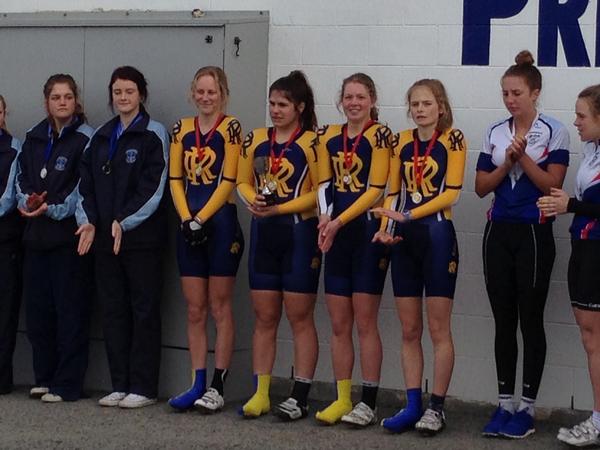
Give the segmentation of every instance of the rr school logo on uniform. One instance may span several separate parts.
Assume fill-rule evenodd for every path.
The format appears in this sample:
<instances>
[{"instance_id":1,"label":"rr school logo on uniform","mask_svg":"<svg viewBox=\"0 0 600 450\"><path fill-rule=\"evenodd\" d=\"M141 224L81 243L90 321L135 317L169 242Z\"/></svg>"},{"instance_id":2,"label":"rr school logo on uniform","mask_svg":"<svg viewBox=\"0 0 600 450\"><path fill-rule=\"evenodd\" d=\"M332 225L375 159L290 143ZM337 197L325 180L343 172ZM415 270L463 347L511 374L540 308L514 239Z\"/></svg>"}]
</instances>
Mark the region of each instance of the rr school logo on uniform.
<instances>
[{"instance_id":1,"label":"rr school logo on uniform","mask_svg":"<svg viewBox=\"0 0 600 450\"><path fill-rule=\"evenodd\" d=\"M64 171L66 167L69 159L63 156L59 156L56 160L54 168L58 171Z\"/></svg>"},{"instance_id":2,"label":"rr school logo on uniform","mask_svg":"<svg viewBox=\"0 0 600 450\"><path fill-rule=\"evenodd\" d=\"M202 160L199 159L197 150L194 145L189 151L185 151L184 154L183 166L187 176L187 179L194 185L198 185L202 183L206 185L210 184L217 178L217 174L213 173L212 169L217 159L216 153L209 147L204 147L204 152L202 156Z\"/></svg>"},{"instance_id":3,"label":"rr school logo on uniform","mask_svg":"<svg viewBox=\"0 0 600 450\"><path fill-rule=\"evenodd\" d=\"M420 186L420 188L424 196L428 198L434 195L438 188L434 186L433 179L439 170L439 164L432 158L425 159L423 156L418 156L418 165L424 165L422 179L419 187L417 184L415 169L415 165L413 160L407 161L403 164L404 168L404 175L406 182L406 188L408 192L416 192Z\"/></svg>"},{"instance_id":4,"label":"rr school logo on uniform","mask_svg":"<svg viewBox=\"0 0 600 450\"><path fill-rule=\"evenodd\" d=\"M135 163L137 159L138 150L136 149L129 149L125 151L125 159L126 163L131 164Z\"/></svg>"},{"instance_id":5,"label":"rr school logo on uniform","mask_svg":"<svg viewBox=\"0 0 600 450\"><path fill-rule=\"evenodd\" d=\"M591 66L590 60L579 21L592 2L588 0L537 0L539 6L538 23L538 40L537 58L540 66L557 66L558 44L559 31L567 66L574 67L580 66L587 67ZM523 10L528 3L532 3L536 0L464 0L463 7L463 28L462 65L489 65L491 34L491 19L504 19L516 16ZM595 26L595 66L600 67L600 14L597 14ZM595 6L600 9L600 3ZM525 42L521 46L526 47Z\"/></svg>"},{"instance_id":6,"label":"rr school logo on uniform","mask_svg":"<svg viewBox=\"0 0 600 450\"><path fill-rule=\"evenodd\" d=\"M349 170L346 169L345 164L344 152L338 151L336 156L332 156L332 165L335 175L335 187L338 192L358 192L366 185L360 181L359 176L364 164L357 154L353 154L352 165ZM348 175L350 179L348 183L344 183L344 175Z\"/></svg>"}]
</instances>

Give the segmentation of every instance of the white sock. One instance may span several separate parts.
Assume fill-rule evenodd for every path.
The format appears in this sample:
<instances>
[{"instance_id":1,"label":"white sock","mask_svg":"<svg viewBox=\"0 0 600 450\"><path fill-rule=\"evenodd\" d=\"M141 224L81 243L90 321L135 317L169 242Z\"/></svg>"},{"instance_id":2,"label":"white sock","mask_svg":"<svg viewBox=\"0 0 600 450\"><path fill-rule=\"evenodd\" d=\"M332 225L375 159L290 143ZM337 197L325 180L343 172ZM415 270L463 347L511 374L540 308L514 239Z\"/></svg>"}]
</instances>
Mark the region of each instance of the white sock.
<instances>
[{"instance_id":1,"label":"white sock","mask_svg":"<svg viewBox=\"0 0 600 450\"><path fill-rule=\"evenodd\" d=\"M519 405L518 410L519 411L525 410L527 413L533 417L535 414L535 399L531 399L526 397L521 397L521 400Z\"/></svg>"},{"instance_id":2,"label":"white sock","mask_svg":"<svg viewBox=\"0 0 600 450\"><path fill-rule=\"evenodd\" d=\"M500 396L499 394L499 406L503 409L511 413L511 414L514 413L514 409L515 409L513 401L513 396L511 395L505 395L501 394Z\"/></svg>"},{"instance_id":3,"label":"white sock","mask_svg":"<svg viewBox=\"0 0 600 450\"><path fill-rule=\"evenodd\" d=\"M594 410L592 414L592 421L596 429L600 430L600 411L598 411Z\"/></svg>"}]
</instances>

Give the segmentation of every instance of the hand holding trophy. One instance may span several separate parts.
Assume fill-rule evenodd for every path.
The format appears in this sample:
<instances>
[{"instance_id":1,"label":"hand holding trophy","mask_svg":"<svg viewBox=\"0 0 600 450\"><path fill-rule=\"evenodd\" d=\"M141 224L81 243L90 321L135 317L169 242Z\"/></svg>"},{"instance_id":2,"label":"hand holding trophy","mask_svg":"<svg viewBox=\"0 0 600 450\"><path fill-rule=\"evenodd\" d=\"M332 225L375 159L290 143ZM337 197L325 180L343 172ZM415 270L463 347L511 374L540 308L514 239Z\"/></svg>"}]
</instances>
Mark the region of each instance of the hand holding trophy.
<instances>
[{"instance_id":1,"label":"hand holding trophy","mask_svg":"<svg viewBox=\"0 0 600 450\"><path fill-rule=\"evenodd\" d=\"M271 177L270 169L269 158L265 156L261 157L256 157L254 160L254 171L258 174L260 183L257 189L258 194L262 195L266 206L273 206L276 202L277 192L277 182Z\"/></svg>"}]
</instances>

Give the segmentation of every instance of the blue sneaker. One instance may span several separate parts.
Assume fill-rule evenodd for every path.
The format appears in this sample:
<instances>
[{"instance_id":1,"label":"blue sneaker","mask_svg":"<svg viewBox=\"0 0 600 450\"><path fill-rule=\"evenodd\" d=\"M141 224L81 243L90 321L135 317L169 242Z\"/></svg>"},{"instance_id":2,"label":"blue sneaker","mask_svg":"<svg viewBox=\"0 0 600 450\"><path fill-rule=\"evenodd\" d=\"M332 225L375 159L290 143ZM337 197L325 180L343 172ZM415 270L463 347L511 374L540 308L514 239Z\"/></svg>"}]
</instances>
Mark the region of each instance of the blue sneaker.
<instances>
[{"instance_id":1,"label":"blue sneaker","mask_svg":"<svg viewBox=\"0 0 600 450\"><path fill-rule=\"evenodd\" d=\"M534 423L534 418L524 410L521 410L514 414L511 419L500 428L499 433L501 436L514 439L522 439L535 432Z\"/></svg>"},{"instance_id":2,"label":"blue sneaker","mask_svg":"<svg viewBox=\"0 0 600 450\"><path fill-rule=\"evenodd\" d=\"M390 432L399 433L414 429L415 424L418 422L422 414L421 410L417 411L413 411L405 408L398 411L393 417L386 418L381 421L381 426L390 431Z\"/></svg>"},{"instance_id":3,"label":"blue sneaker","mask_svg":"<svg viewBox=\"0 0 600 450\"><path fill-rule=\"evenodd\" d=\"M482 435L488 437L497 437L501 428L512 418L513 414L502 407L498 406L489 422L487 423L482 432Z\"/></svg>"}]
</instances>

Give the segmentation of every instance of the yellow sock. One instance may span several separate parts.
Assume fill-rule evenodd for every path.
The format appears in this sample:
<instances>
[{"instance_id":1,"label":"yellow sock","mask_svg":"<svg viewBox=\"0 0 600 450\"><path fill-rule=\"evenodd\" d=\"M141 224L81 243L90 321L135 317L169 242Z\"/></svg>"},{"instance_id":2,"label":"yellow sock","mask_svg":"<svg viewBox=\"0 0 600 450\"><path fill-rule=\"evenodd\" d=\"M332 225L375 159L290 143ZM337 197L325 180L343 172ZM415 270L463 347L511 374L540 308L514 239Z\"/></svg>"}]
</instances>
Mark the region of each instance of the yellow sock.
<instances>
[{"instance_id":1,"label":"yellow sock","mask_svg":"<svg viewBox=\"0 0 600 450\"><path fill-rule=\"evenodd\" d=\"M255 393L242 408L244 416L249 417L257 417L270 411L270 404L269 391L271 376L270 374L265 374L263 375L257 375L257 389Z\"/></svg>"},{"instance_id":2,"label":"yellow sock","mask_svg":"<svg viewBox=\"0 0 600 450\"><path fill-rule=\"evenodd\" d=\"M352 379L337 380L337 400L335 401L323 410L316 413L316 419L324 423L331 425L337 423L344 415L349 413L352 409L351 392Z\"/></svg>"}]
</instances>

